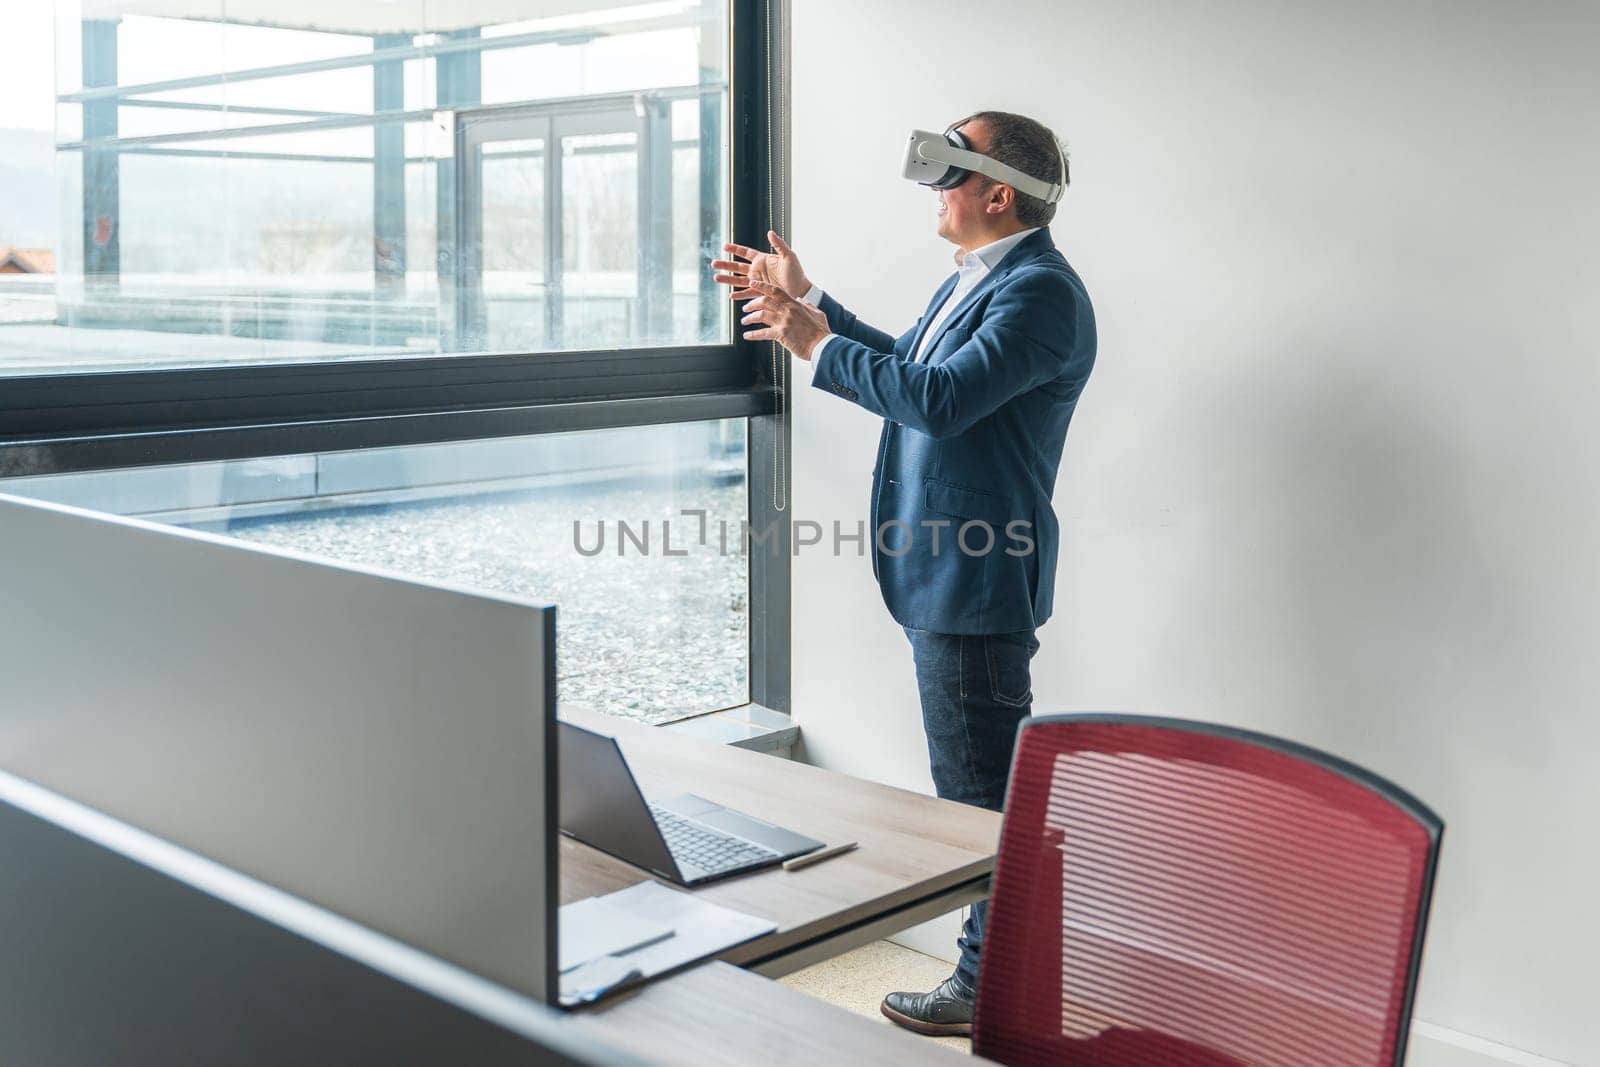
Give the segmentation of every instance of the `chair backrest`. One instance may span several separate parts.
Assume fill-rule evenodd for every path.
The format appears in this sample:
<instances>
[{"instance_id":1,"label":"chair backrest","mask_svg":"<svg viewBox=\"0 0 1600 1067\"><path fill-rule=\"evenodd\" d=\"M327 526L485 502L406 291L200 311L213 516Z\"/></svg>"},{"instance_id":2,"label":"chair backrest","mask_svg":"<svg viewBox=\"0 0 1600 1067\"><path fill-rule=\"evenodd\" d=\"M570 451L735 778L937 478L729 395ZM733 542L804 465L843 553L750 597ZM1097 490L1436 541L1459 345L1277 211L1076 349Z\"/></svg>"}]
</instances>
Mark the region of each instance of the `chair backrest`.
<instances>
[{"instance_id":1,"label":"chair backrest","mask_svg":"<svg viewBox=\"0 0 1600 1067\"><path fill-rule=\"evenodd\" d=\"M1124 715L1065 715L1033 718L1019 731L983 948L973 1051L1013 1067L1044 1063L1094 1067L1379 1067L1402 1064L1443 824L1428 808L1386 781L1324 753L1262 735L1195 722Z\"/></svg>"}]
</instances>

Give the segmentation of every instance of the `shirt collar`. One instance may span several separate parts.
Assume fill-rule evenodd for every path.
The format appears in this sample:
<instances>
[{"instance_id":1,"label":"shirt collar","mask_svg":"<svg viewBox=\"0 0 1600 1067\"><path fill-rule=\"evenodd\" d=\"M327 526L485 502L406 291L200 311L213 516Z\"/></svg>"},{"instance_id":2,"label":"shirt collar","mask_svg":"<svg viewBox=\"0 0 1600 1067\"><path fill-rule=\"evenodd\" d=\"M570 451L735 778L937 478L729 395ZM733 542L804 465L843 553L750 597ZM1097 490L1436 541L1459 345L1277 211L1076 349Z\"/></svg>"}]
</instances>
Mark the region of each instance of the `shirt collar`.
<instances>
[{"instance_id":1,"label":"shirt collar","mask_svg":"<svg viewBox=\"0 0 1600 1067\"><path fill-rule=\"evenodd\" d=\"M1029 236L1038 231L1041 227L1033 227L1010 235L970 251L961 256L958 265L963 270L982 270L986 272L993 269L1014 247Z\"/></svg>"}]
</instances>

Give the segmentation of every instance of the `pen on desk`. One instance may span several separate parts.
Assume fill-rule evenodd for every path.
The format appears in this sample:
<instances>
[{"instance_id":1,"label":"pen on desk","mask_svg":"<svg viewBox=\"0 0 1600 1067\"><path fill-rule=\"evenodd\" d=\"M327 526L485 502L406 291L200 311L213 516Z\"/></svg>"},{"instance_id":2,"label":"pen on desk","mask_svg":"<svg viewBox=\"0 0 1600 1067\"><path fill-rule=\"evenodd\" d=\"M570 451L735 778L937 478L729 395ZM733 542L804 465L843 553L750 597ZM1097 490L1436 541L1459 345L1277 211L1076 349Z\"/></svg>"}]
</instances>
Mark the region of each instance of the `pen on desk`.
<instances>
[{"instance_id":1,"label":"pen on desk","mask_svg":"<svg viewBox=\"0 0 1600 1067\"><path fill-rule=\"evenodd\" d=\"M825 848L787 860L783 864L783 868L789 871L796 870L853 850L858 847L858 842L850 842Z\"/></svg>"}]
</instances>

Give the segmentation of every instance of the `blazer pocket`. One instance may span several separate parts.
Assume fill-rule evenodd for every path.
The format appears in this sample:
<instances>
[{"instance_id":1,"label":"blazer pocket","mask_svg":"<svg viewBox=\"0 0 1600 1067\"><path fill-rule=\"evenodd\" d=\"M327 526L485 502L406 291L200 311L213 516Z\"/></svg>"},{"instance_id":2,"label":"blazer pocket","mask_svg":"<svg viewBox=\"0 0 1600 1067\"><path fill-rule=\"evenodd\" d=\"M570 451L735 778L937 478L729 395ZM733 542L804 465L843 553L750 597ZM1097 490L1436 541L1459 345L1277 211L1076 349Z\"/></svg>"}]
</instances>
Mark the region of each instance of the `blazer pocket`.
<instances>
[{"instance_id":1,"label":"blazer pocket","mask_svg":"<svg viewBox=\"0 0 1600 1067\"><path fill-rule=\"evenodd\" d=\"M937 352L941 357L965 345L971 338L973 331L971 327L963 326L952 326L944 329L933 346L927 352L928 358Z\"/></svg>"},{"instance_id":2,"label":"blazer pocket","mask_svg":"<svg viewBox=\"0 0 1600 1067\"><path fill-rule=\"evenodd\" d=\"M940 347L958 347L971 339L975 329L969 325L953 325L946 328L939 338Z\"/></svg>"},{"instance_id":3,"label":"blazer pocket","mask_svg":"<svg viewBox=\"0 0 1600 1067\"><path fill-rule=\"evenodd\" d=\"M930 478L925 480L925 504L928 509L968 519L979 519L989 522L997 531L1013 518L1018 517L1017 511L1009 501L1003 497L980 490Z\"/></svg>"}]
</instances>

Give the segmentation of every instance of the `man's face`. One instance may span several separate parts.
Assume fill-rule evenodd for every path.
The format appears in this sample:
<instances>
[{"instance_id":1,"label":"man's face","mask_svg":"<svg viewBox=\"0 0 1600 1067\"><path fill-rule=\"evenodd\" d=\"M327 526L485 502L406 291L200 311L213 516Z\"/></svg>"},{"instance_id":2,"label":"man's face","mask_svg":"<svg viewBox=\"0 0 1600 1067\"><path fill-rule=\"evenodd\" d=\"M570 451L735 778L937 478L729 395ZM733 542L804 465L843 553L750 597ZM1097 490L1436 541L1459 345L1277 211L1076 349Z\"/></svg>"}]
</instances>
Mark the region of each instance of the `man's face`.
<instances>
[{"instance_id":1,"label":"man's face","mask_svg":"<svg viewBox=\"0 0 1600 1067\"><path fill-rule=\"evenodd\" d=\"M937 200L938 235L958 245L964 245L971 238L984 232L991 220L986 210L995 192L995 187L986 184L979 175L970 174L960 185L952 189L934 190ZM966 138L972 151L982 154L987 150L989 137L985 124L980 120L974 120L956 128Z\"/></svg>"}]
</instances>

